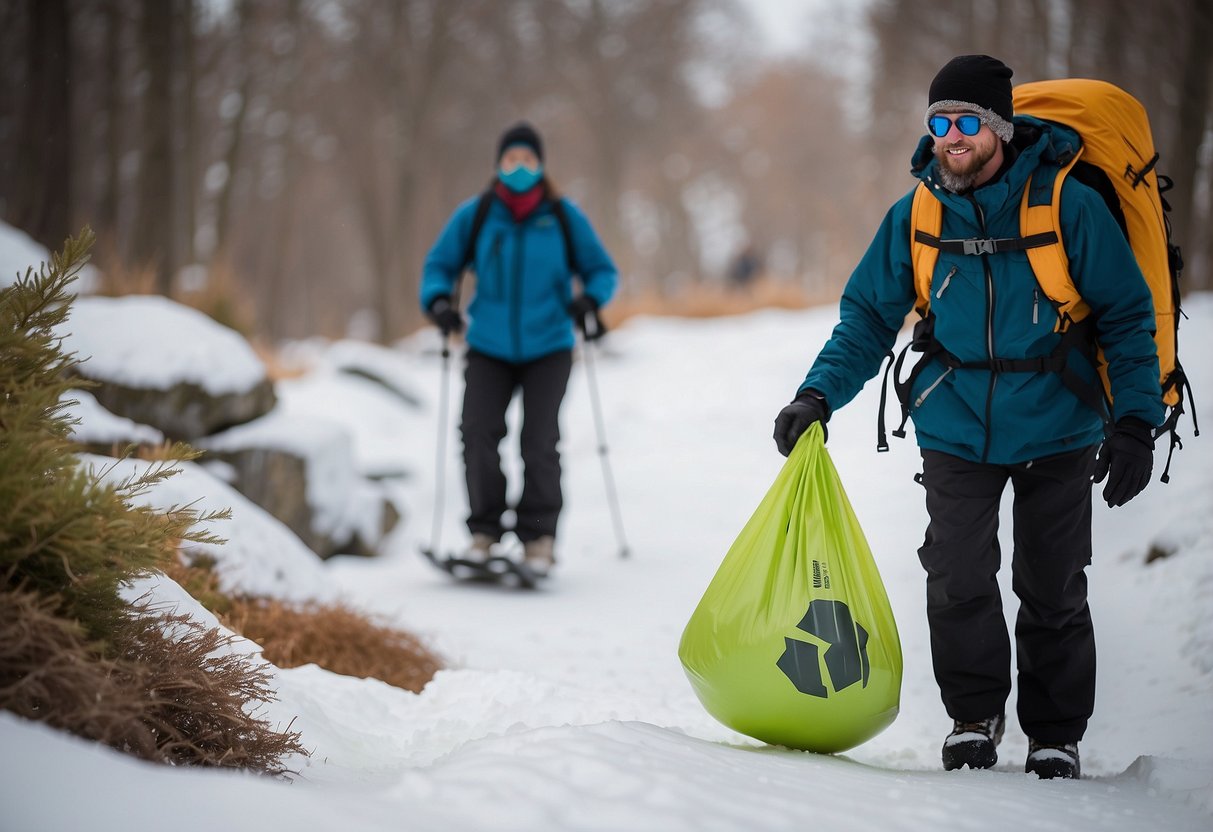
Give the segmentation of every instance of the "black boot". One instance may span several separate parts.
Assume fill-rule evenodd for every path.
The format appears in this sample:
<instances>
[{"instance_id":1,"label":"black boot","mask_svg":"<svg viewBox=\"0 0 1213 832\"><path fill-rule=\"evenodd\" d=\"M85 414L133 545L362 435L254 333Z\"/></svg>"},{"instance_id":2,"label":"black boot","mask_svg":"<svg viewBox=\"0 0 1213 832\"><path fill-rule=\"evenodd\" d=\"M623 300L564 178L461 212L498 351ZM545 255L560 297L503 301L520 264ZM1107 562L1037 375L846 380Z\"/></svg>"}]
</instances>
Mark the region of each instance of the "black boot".
<instances>
[{"instance_id":1,"label":"black boot","mask_svg":"<svg viewBox=\"0 0 1213 832\"><path fill-rule=\"evenodd\" d=\"M1004 714L985 719L971 722L955 721L953 730L945 740L942 751L942 759L945 770L954 770L967 766L972 769L985 769L993 767L997 761L996 747L1003 737L1005 721Z\"/></svg>"},{"instance_id":2,"label":"black boot","mask_svg":"<svg viewBox=\"0 0 1213 832\"><path fill-rule=\"evenodd\" d=\"M1045 744L1029 739L1029 751L1025 764L1025 773L1035 774L1041 779L1080 779L1080 759L1077 743L1059 744Z\"/></svg>"}]
</instances>

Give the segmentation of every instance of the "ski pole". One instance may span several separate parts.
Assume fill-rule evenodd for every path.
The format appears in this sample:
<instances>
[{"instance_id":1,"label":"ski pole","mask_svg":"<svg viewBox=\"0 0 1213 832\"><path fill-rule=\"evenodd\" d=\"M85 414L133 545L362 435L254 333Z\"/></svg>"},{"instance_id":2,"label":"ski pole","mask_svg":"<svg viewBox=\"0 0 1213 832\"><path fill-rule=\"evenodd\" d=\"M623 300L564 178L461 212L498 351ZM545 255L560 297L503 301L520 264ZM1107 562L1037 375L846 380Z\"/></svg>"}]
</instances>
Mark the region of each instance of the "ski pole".
<instances>
[{"instance_id":1,"label":"ski pole","mask_svg":"<svg viewBox=\"0 0 1213 832\"><path fill-rule=\"evenodd\" d=\"M441 529L444 516L444 507L446 468L446 442L449 413L451 347L451 332L442 331L442 362L436 460L436 485L434 499L434 513L431 537L431 548L427 551L432 560L440 555L438 551L441 540ZM451 295L451 305L457 313L460 309L460 299L462 283L461 277L455 281Z\"/></svg>"},{"instance_id":2,"label":"ski pole","mask_svg":"<svg viewBox=\"0 0 1213 832\"><path fill-rule=\"evenodd\" d=\"M613 476L609 461L603 416L600 403L596 377L594 352L597 348L594 342L599 334L597 318L589 314L586 321L586 336L583 342L583 351L598 442L598 452L600 457L608 500L611 510L616 538L620 547L619 558L627 558L630 553L626 543L620 509Z\"/></svg>"},{"instance_id":3,"label":"ski pole","mask_svg":"<svg viewBox=\"0 0 1213 832\"><path fill-rule=\"evenodd\" d=\"M442 333L442 370L438 426L436 466L436 482L434 500L434 510L430 549L429 553L437 557L441 539L441 530L444 512L445 479L446 469L446 443L450 380L450 334Z\"/></svg>"}]
</instances>

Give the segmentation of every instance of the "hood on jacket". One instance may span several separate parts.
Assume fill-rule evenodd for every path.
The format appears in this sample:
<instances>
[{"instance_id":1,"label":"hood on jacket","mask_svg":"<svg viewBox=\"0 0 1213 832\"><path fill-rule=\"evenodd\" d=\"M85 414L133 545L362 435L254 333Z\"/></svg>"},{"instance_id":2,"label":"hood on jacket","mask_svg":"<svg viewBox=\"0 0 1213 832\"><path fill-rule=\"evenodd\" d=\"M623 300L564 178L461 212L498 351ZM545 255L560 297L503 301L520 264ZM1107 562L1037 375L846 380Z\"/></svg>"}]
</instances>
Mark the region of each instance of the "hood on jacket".
<instances>
[{"instance_id":1,"label":"hood on jacket","mask_svg":"<svg viewBox=\"0 0 1213 832\"><path fill-rule=\"evenodd\" d=\"M1041 164L1064 165L1081 147L1081 140L1077 132L1061 124L1045 121L1029 116L1017 116L1012 120L1015 130L1011 143L1019 152L1019 156L1008 173L1008 179L1019 178L1026 182L1026 174ZM932 177L938 162L933 152L934 140L930 135L923 135L911 159L911 173L920 180Z\"/></svg>"}]
</instances>

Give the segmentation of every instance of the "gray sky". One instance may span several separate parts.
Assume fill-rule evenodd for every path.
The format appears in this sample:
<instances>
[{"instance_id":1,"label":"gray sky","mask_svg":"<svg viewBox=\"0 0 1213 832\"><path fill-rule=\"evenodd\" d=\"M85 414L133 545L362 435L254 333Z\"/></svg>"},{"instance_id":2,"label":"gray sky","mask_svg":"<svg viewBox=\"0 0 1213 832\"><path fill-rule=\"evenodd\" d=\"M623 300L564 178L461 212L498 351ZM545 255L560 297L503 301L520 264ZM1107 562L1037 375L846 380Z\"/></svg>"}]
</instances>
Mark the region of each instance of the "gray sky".
<instances>
[{"instance_id":1,"label":"gray sky","mask_svg":"<svg viewBox=\"0 0 1213 832\"><path fill-rule=\"evenodd\" d=\"M810 24L808 19L810 12L825 5L821 0L741 0L743 6L748 8L758 24L766 39L772 52L779 54L795 52L806 44Z\"/></svg>"}]
</instances>

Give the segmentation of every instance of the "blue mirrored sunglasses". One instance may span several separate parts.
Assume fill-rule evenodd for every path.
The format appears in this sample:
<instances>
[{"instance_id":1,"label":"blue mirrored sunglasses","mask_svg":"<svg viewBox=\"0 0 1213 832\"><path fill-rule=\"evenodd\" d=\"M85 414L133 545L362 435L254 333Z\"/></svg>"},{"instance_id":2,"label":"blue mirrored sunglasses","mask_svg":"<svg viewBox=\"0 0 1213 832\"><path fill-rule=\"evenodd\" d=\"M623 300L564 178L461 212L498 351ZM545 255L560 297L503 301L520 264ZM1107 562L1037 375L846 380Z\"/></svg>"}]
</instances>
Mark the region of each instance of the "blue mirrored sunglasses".
<instances>
[{"instance_id":1,"label":"blue mirrored sunglasses","mask_svg":"<svg viewBox=\"0 0 1213 832\"><path fill-rule=\"evenodd\" d=\"M942 138L947 135L953 123L964 136L975 136L981 129L981 120L979 116L972 114L963 114L954 118L943 115L932 115L928 121L928 126L933 136L937 138Z\"/></svg>"}]
</instances>

